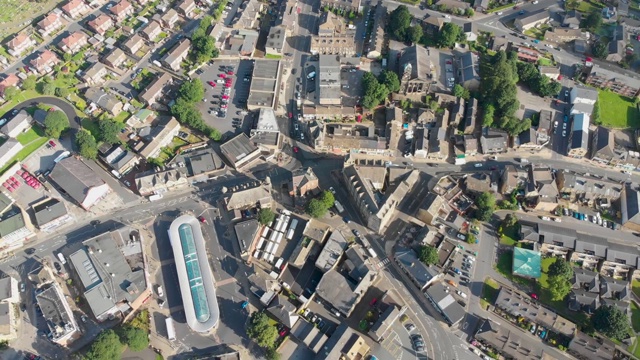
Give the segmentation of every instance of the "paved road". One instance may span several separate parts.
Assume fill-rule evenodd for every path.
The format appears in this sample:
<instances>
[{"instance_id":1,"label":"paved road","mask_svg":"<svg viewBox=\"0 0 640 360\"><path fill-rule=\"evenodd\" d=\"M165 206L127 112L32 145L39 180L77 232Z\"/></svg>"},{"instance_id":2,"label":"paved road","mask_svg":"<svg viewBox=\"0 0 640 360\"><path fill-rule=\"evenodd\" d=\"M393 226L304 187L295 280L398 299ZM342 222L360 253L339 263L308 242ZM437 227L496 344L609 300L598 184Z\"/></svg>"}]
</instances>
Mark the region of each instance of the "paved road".
<instances>
[{"instance_id":1,"label":"paved road","mask_svg":"<svg viewBox=\"0 0 640 360\"><path fill-rule=\"evenodd\" d=\"M62 99L55 97L43 96L45 97L39 97L27 100L18 104L12 109L6 112L9 113L14 109L22 110L21 109L35 106L39 104L44 104L56 107L63 111L69 119L70 125L74 130L80 128L80 117L76 113L74 106Z\"/></svg>"}]
</instances>

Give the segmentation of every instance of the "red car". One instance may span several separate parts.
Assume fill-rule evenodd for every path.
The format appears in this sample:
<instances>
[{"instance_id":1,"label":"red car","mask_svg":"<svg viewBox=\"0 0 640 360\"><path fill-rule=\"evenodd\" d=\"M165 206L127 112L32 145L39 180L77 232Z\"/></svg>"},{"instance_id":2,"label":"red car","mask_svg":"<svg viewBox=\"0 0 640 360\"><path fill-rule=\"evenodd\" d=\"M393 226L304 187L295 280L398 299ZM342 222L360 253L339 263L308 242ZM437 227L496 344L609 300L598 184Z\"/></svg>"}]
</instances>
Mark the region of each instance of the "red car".
<instances>
[{"instance_id":1,"label":"red car","mask_svg":"<svg viewBox=\"0 0 640 360\"><path fill-rule=\"evenodd\" d=\"M229 99L229 96L225 95L224 95L223 94L222 99L226 99L224 100Z\"/></svg>"},{"instance_id":2,"label":"red car","mask_svg":"<svg viewBox=\"0 0 640 360\"><path fill-rule=\"evenodd\" d=\"M291 112L289 112L288 115L289 118L292 118L293 116Z\"/></svg>"},{"instance_id":3,"label":"red car","mask_svg":"<svg viewBox=\"0 0 640 360\"><path fill-rule=\"evenodd\" d=\"M538 300L539 299L537 294L535 293L531 293L530 295L532 299Z\"/></svg>"},{"instance_id":4,"label":"red car","mask_svg":"<svg viewBox=\"0 0 640 360\"><path fill-rule=\"evenodd\" d=\"M234 75L234 72L232 71L227 71L227 75Z\"/></svg>"},{"instance_id":5,"label":"red car","mask_svg":"<svg viewBox=\"0 0 640 360\"><path fill-rule=\"evenodd\" d=\"M294 146L293 149L295 153L298 153L299 149L298 147Z\"/></svg>"},{"instance_id":6,"label":"red car","mask_svg":"<svg viewBox=\"0 0 640 360\"><path fill-rule=\"evenodd\" d=\"M207 83L211 86L215 87L215 83L212 81L208 81Z\"/></svg>"},{"instance_id":7,"label":"red car","mask_svg":"<svg viewBox=\"0 0 640 360\"><path fill-rule=\"evenodd\" d=\"M52 147L55 147L56 145L56 143L52 140L50 140L49 143Z\"/></svg>"},{"instance_id":8,"label":"red car","mask_svg":"<svg viewBox=\"0 0 640 360\"><path fill-rule=\"evenodd\" d=\"M228 106L226 104L222 104L221 107L222 109L226 109Z\"/></svg>"},{"instance_id":9,"label":"red car","mask_svg":"<svg viewBox=\"0 0 640 360\"><path fill-rule=\"evenodd\" d=\"M217 75L221 78L225 78L226 77L225 74L221 73Z\"/></svg>"},{"instance_id":10,"label":"red car","mask_svg":"<svg viewBox=\"0 0 640 360\"><path fill-rule=\"evenodd\" d=\"M205 223L207 222L205 218L203 216L199 216L201 217L198 217L198 219L201 223Z\"/></svg>"},{"instance_id":11,"label":"red car","mask_svg":"<svg viewBox=\"0 0 640 360\"><path fill-rule=\"evenodd\" d=\"M375 298L370 302L370 306L374 306L377 302L377 298Z\"/></svg>"},{"instance_id":12,"label":"red car","mask_svg":"<svg viewBox=\"0 0 640 360\"><path fill-rule=\"evenodd\" d=\"M225 84L224 88L225 86L225 88L229 88L232 86L229 84Z\"/></svg>"}]
</instances>

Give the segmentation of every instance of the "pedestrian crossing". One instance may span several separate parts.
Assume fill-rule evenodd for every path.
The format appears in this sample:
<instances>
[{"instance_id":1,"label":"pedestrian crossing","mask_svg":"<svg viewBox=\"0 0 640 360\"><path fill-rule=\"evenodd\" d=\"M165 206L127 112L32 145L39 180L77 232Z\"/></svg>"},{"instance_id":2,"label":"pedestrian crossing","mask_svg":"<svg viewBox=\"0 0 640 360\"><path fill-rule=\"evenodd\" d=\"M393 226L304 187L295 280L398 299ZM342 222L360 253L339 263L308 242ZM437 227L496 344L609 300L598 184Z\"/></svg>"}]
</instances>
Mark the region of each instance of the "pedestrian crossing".
<instances>
[{"instance_id":1,"label":"pedestrian crossing","mask_svg":"<svg viewBox=\"0 0 640 360\"><path fill-rule=\"evenodd\" d=\"M376 267L379 269L381 269L385 267L390 263L390 259L388 258L384 258L376 264Z\"/></svg>"}]
</instances>

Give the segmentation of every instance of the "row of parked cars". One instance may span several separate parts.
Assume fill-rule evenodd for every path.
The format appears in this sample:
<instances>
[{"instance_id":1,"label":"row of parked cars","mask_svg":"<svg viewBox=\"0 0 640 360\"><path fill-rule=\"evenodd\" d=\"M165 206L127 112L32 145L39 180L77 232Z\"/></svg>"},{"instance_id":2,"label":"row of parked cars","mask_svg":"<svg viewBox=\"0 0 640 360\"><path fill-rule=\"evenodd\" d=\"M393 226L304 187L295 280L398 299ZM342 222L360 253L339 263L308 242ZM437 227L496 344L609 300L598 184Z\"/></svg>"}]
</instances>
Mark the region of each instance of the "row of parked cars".
<instances>
[{"instance_id":1,"label":"row of parked cars","mask_svg":"<svg viewBox=\"0 0 640 360\"><path fill-rule=\"evenodd\" d=\"M601 226L612 229L616 229L616 225L614 222L606 220L602 218L599 212L595 215L591 215L585 214L568 209L564 208L563 211L563 215L572 217L578 220L588 221Z\"/></svg>"}]
</instances>

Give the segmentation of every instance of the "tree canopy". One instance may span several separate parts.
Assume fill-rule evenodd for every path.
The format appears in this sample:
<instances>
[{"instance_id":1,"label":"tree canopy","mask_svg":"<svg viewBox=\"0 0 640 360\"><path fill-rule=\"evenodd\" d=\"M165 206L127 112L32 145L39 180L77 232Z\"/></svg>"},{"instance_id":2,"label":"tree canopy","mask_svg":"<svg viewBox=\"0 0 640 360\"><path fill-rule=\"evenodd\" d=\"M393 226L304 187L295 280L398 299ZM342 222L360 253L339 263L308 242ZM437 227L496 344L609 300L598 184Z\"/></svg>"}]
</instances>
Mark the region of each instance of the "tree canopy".
<instances>
[{"instance_id":1,"label":"tree canopy","mask_svg":"<svg viewBox=\"0 0 640 360\"><path fill-rule=\"evenodd\" d=\"M215 41L213 37L207 35L207 31L213 20L213 17L209 15L205 15L201 20L198 28L195 29L191 37L191 59L197 64L203 63L215 58L219 55L219 51L215 46Z\"/></svg>"},{"instance_id":2,"label":"tree canopy","mask_svg":"<svg viewBox=\"0 0 640 360\"><path fill-rule=\"evenodd\" d=\"M23 81L22 85L23 89L28 90L34 90L36 87L37 79L35 75L30 75Z\"/></svg>"},{"instance_id":3,"label":"tree canopy","mask_svg":"<svg viewBox=\"0 0 640 360\"><path fill-rule=\"evenodd\" d=\"M419 250L418 257L420 261L427 265L433 265L437 263L439 258L438 257L438 251L434 247L426 245L422 245Z\"/></svg>"},{"instance_id":4,"label":"tree canopy","mask_svg":"<svg viewBox=\"0 0 640 360\"><path fill-rule=\"evenodd\" d=\"M6 100L10 101L14 99L20 92L15 86L10 86L4 89L4 96Z\"/></svg>"},{"instance_id":5,"label":"tree canopy","mask_svg":"<svg viewBox=\"0 0 640 360\"><path fill-rule=\"evenodd\" d=\"M592 326L598 331L609 337L620 341L628 337L629 329L629 321L626 315L623 313L615 306L603 305L597 309L591 318Z\"/></svg>"},{"instance_id":6,"label":"tree canopy","mask_svg":"<svg viewBox=\"0 0 640 360\"><path fill-rule=\"evenodd\" d=\"M556 258L556 260L549 266L548 271L548 276L557 276L568 281L570 279L573 277L574 273L573 267L571 266L569 262L564 259L560 258Z\"/></svg>"},{"instance_id":7,"label":"tree canopy","mask_svg":"<svg viewBox=\"0 0 640 360\"><path fill-rule=\"evenodd\" d=\"M319 218L325 215L328 209L323 202L319 199L314 198L309 201L306 206L305 210L308 215L314 218Z\"/></svg>"},{"instance_id":8,"label":"tree canopy","mask_svg":"<svg viewBox=\"0 0 640 360\"><path fill-rule=\"evenodd\" d=\"M416 26L409 27L406 31L406 41L411 42L409 43L415 44L419 42L422 39L424 31L420 25L414 25Z\"/></svg>"},{"instance_id":9,"label":"tree canopy","mask_svg":"<svg viewBox=\"0 0 640 360\"><path fill-rule=\"evenodd\" d=\"M247 335L256 342L259 346L269 348L273 346L278 336L276 326L270 325L266 313L262 312L253 312L250 317L247 329Z\"/></svg>"},{"instance_id":10,"label":"tree canopy","mask_svg":"<svg viewBox=\"0 0 640 360\"><path fill-rule=\"evenodd\" d=\"M79 150L79 154L84 157L90 159L95 159L97 156L98 148L97 143L95 139L91 133L84 129L80 129L76 135L76 144Z\"/></svg>"},{"instance_id":11,"label":"tree canopy","mask_svg":"<svg viewBox=\"0 0 640 360\"><path fill-rule=\"evenodd\" d=\"M258 219L259 223L263 225L267 225L271 223L275 218L275 214L271 209L267 208L262 208L258 213Z\"/></svg>"},{"instance_id":12,"label":"tree canopy","mask_svg":"<svg viewBox=\"0 0 640 360\"><path fill-rule=\"evenodd\" d=\"M455 84L453 88L453 94L454 96L462 98L466 100L470 98L470 94L469 90L465 88L461 85L459 84Z\"/></svg>"},{"instance_id":13,"label":"tree canopy","mask_svg":"<svg viewBox=\"0 0 640 360\"><path fill-rule=\"evenodd\" d=\"M99 132L99 137L101 141L111 144L117 144L122 143L118 136L123 127L123 124L112 119L103 119L98 122Z\"/></svg>"},{"instance_id":14,"label":"tree canopy","mask_svg":"<svg viewBox=\"0 0 640 360\"><path fill-rule=\"evenodd\" d=\"M319 199L327 209L334 205L335 199L334 195L329 191L328 190L324 190L320 195Z\"/></svg>"},{"instance_id":15,"label":"tree canopy","mask_svg":"<svg viewBox=\"0 0 640 360\"><path fill-rule=\"evenodd\" d=\"M588 30L592 32L596 32L600 27L601 26L603 21L602 16L600 9L597 9L589 13L582 21L581 27L587 28Z\"/></svg>"},{"instance_id":16,"label":"tree canopy","mask_svg":"<svg viewBox=\"0 0 640 360\"><path fill-rule=\"evenodd\" d=\"M406 5L401 5L391 12L389 16L388 27L388 32L397 40L401 41L405 41L411 25L412 16L408 9Z\"/></svg>"},{"instance_id":17,"label":"tree canopy","mask_svg":"<svg viewBox=\"0 0 640 360\"><path fill-rule=\"evenodd\" d=\"M363 98L362 105L368 109L373 109L383 101L389 94L389 90L385 84L381 84L375 76L369 72L364 73L362 80Z\"/></svg>"},{"instance_id":18,"label":"tree canopy","mask_svg":"<svg viewBox=\"0 0 640 360\"><path fill-rule=\"evenodd\" d=\"M84 357L88 360L117 360L121 359L123 347L118 336L114 330L108 329L102 331L93 342L89 350Z\"/></svg>"},{"instance_id":19,"label":"tree canopy","mask_svg":"<svg viewBox=\"0 0 640 360\"><path fill-rule=\"evenodd\" d=\"M129 347L133 352L141 351L148 347L149 341L148 334L143 330L129 325L125 325L121 330L121 341Z\"/></svg>"},{"instance_id":20,"label":"tree canopy","mask_svg":"<svg viewBox=\"0 0 640 360\"><path fill-rule=\"evenodd\" d=\"M378 82L384 84L390 92L398 92L400 89L400 81L396 72L387 70L385 70L378 76Z\"/></svg>"},{"instance_id":21,"label":"tree canopy","mask_svg":"<svg viewBox=\"0 0 640 360\"><path fill-rule=\"evenodd\" d=\"M41 93L44 95L54 95L56 87L55 84L47 82L45 82L41 84Z\"/></svg>"},{"instance_id":22,"label":"tree canopy","mask_svg":"<svg viewBox=\"0 0 640 360\"><path fill-rule=\"evenodd\" d=\"M458 25L450 22L444 24L438 34L436 40L437 46L443 48L449 48L453 47L456 42L461 42L465 40L465 35L463 29Z\"/></svg>"},{"instance_id":23,"label":"tree canopy","mask_svg":"<svg viewBox=\"0 0 640 360\"><path fill-rule=\"evenodd\" d=\"M202 82L199 78L195 78L188 81L183 82L178 91L178 96L182 99L189 103L194 103L202 100L204 96L204 87Z\"/></svg>"},{"instance_id":24,"label":"tree canopy","mask_svg":"<svg viewBox=\"0 0 640 360\"><path fill-rule=\"evenodd\" d=\"M525 62L518 62L517 65L519 80L526 85L536 94L543 97L557 95L560 91L562 87L560 83L556 81L553 81L548 77L540 73L534 64Z\"/></svg>"},{"instance_id":25,"label":"tree canopy","mask_svg":"<svg viewBox=\"0 0 640 360\"><path fill-rule=\"evenodd\" d=\"M59 110L58 110L48 112L46 116L44 121L45 129L45 133L48 137L57 139L60 138L62 132L70 126L69 120L64 112Z\"/></svg>"},{"instance_id":26,"label":"tree canopy","mask_svg":"<svg viewBox=\"0 0 640 360\"><path fill-rule=\"evenodd\" d=\"M496 204L496 200L494 195L488 192L484 192L476 198L476 204L477 208L476 213L476 218L481 221L488 221L491 217L495 209Z\"/></svg>"},{"instance_id":27,"label":"tree canopy","mask_svg":"<svg viewBox=\"0 0 640 360\"><path fill-rule=\"evenodd\" d=\"M608 40L606 37L602 37L593 45L592 50L592 52L595 57L602 59L606 58L608 54Z\"/></svg>"},{"instance_id":28,"label":"tree canopy","mask_svg":"<svg viewBox=\"0 0 640 360\"><path fill-rule=\"evenodd\" d=\"M548 281L548 286L551 296L552 301L562 301L570 292L572 287L570 282L565 279L561 277L555 276L557 277L549 277L547 283Z\"/></svg>"}]
</instances>

